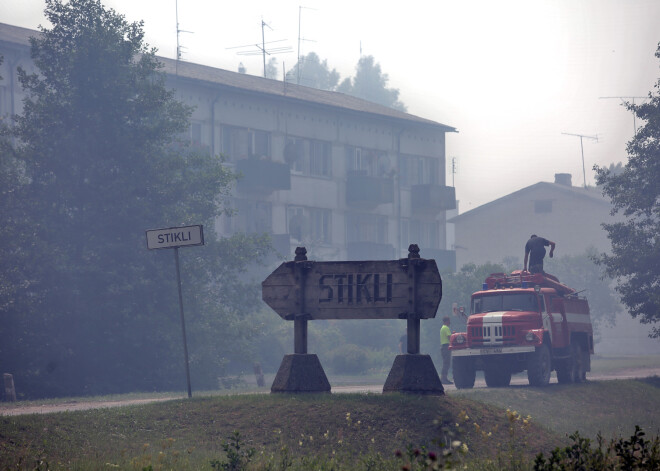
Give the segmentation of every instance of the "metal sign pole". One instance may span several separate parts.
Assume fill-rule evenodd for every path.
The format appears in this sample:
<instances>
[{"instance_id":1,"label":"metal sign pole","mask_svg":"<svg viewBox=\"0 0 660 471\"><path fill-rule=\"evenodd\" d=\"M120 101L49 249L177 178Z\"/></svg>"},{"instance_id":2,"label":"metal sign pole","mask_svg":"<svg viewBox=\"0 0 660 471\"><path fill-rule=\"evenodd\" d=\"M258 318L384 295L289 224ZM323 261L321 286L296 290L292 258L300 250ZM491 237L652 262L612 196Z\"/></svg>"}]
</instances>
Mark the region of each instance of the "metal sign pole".
<instances>
[{"instance_id":1,"label":"metal sign pole","mask_svg":"<svg viewBox=\"0 0 660 471\"><path fill-rule=\"evenodd\" d=\"M178 247L174 247L175 258L178 290L179 303L181 320L184 353L185 359L185 365L187 382L188 394L188 398L192 398L191 388L191 384L189 366L189 362L187 344L185 324L183 304L181 283L180 270Z\"/></svg>"}]
</instances>

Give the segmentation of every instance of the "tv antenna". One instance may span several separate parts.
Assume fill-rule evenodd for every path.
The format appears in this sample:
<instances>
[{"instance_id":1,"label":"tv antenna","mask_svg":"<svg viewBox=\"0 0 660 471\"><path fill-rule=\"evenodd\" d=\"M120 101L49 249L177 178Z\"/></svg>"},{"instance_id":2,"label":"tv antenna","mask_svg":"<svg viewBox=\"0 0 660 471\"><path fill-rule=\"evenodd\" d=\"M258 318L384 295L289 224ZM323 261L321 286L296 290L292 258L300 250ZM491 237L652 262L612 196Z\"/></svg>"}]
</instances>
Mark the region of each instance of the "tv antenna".
<instances>
[{"instance_id":1,"label":"tv antenna","mask_svg":"<svg viewBox=\"0 0 660 471\"><path fill-rule=\"evenodd\" d=\"M300 83L301 74L300 53L300 45L301 41L314 41L307 39L301 37L301 13L302 9L316 10L316 9L308 7L299 6L299 16L298 39L297 63L297 73L296 84L299 85Z\"/></svg>"},{"instance_id":2,"label":"tv antenna","mask_svg":"<svg viewBox=\"0 0 660 471\"><path fill-rule=\"evenodd\" d=\"M457 170L458 164L457 166L457 161L456 157L452 157L451 162L452 183L452 187L455 187L455 173L456 175L458 168Z\"/></svg>"},{"instance_id":3,"label":"tv antenna","mask_svg":"<svg viewBox=\"0 0 660 471\"><path fill-rule=\"evenodd\" d=\"M591 139L596 141L597 143L598 141L598 137L596 136L592 136L580 134L566 133L561 133L564 135L574 136L580 138L582 160L583 172L584 188L587 188L586 179L586 175L584 159L583 142L583 138Z\"/></svg>"},{"instance_id":4,"label":"tv antenna","mask_svg":"<svg viewBox=\"0 0 660 471\"><path fill-rule=\"evenodd\" d=\"M623 104L627 104L625 100L632 99L632 104L635 105L635 99L646 99L649 97L639 96L612 96L608 97L599 97L599 99L620 99ZM636 135L637 131L636 122L636 115L633 111L633 135Z\"/></svg>"},{"instance_id":5,"label":"tv antenna","mask_svg":"<svg viewBox=\"0 0 660 471\"><path fill-rule=\"evenodd\" d=\"M176 30L176 56L175 71L175 75L178 75L178 69L179 61L182 56L182 49L186 49L184 46L180 45L180 41L179 39L180 33L188 33L193 34L192 31L181 30L179 27L178 16L178 0L176 0L175 3Z\"/></svg>"},{"instance_id":6,"label":"tv antenna","mask_svg":"<svg viewBox=\"0 0 660 471\"><path fill-rule=\"evenodd\" d=\"M286 41L286 39L270 41L268 42L265 41L265 26L272 30L274 30L266 23L262 19L261 24L262 40L261 44L251 44L226 48L227 49L233 49L246 48L250 47L255 49L239 51L236 55L244 55L248 56L255 55L263 55L263 76L266 77L266 55L270 55L275 54L291 52L292 48L289 46L281 46L267 49L265 44L269 44Z\"/></svg>"}]
</instances>

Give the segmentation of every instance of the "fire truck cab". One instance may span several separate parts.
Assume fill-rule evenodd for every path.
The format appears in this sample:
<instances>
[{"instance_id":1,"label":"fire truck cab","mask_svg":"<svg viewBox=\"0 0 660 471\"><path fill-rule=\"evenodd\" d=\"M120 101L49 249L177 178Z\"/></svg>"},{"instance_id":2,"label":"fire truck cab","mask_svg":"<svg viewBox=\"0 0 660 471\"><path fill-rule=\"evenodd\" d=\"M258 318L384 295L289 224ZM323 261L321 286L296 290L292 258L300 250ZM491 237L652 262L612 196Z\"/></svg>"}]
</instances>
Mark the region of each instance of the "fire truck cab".
<instances>
[{"instance_id":1,"label":"fire truck cab","mask_svg":"<svg viewBox=\"0 0 660 471\"><path fill-rule=\"evenodd\" d=\"M488 387L504 387L510 384L512 374L526 371L530 386L545 386L550 382L551 371L555 370L560 384L586 381L586 372L590 371L590 355L594 353L593 344L593 332L588 302L573 289L559 282L558 278L546 273L532 274L526 271L514 271L510 275L502 273L491 274L485 281L481 290L472 294L470 315L467 322L467 332L455 333L450 337L450 349L452 356L454 382L457 388L473 388L477 371L482 370Z\"/></svg>"}]
</instances>

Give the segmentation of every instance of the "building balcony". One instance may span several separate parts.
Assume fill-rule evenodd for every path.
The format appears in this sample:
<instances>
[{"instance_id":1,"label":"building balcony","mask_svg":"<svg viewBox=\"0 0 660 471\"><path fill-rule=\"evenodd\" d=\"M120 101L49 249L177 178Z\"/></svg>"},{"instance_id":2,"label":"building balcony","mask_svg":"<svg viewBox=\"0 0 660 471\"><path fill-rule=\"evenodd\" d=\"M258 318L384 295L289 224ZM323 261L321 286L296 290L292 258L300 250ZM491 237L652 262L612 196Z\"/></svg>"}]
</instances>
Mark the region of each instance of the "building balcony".
<instances>
[{"instance_id":1,"label":"building balcony","mask_svg":"<svg viewBox=\"0 0 660 471\"><path fill-rule=\"evenodd\" d=\"M396 258L395 248L389 244L362 241L360 242L349 242L347 246L347 256L348 260L392 260Z\"/></svg>"},{"instance_id":2,"label":"building balcony","mask_svg":"<svg viewBox=\"0 0 660 471\"><path fill-rule=\"evenodd\" d=\"M420 185L413 185L411 188L411 200L412 212L416 214L435 214L444 211L456 209L456 203L455 188L436 184L424 184Z\"/></svg>"},{"instance_id":3,"label":"building balcony","mask_svg":"<svg viewBox=\"0 0 660 471\"><path fill-rule=\"evenodd\" d=\"M264 194L268 194L278 190L287 190L291 189L290 167L286 164L265 160L249 158L236 161L236 170L241 176L238 182L238 189L242 192L255 192Z\"/></svg>"},{"instance_id":4,"label":"building balcony","mask_svg":"<svg viewBox=\"0 0 660 471\"><path fill-rule=\"evenodd\" d=\"M393 180L389 178L373 177L355 173L347 175L346 198L346 205L366 209L371 209L381 204L393 203L394 199L394 191Z\"/></svg>"},{"instance_id":5,"label":"building balcony","mask_svg":"<svg viewBox=\"0 0 660 471\"><path fill-rule=\"evenodd\" d=\"M440 272L449 270L455 273L456 269L456 251L454 250L420 248L420 257L426 259L434 259Z\"/></svg>"}]
</instances>

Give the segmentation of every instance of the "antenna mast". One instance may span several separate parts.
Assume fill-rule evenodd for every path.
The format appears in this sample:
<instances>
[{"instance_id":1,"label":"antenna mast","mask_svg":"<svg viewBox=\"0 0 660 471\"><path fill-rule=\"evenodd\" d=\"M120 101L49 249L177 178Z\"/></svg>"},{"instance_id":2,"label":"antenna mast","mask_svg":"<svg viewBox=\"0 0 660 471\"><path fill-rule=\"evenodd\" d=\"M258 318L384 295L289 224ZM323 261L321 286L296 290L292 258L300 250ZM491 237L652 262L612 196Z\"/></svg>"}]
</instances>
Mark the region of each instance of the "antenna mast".
<instances>
[{"instance_id":1,"label":"antenna mast","mask_svg":"<svg viewBox=\"0 0 660 471\"><path fill-rule=\"evenodd\" d=\"M187 31L179 29L178 14L178 0L176 0L175 3L176 30L176 54L175 71L175 75L179 76L178 75L178 69L179 61L182 55L181 49L186 47L180 45L179 36L181 32L192 33L191 31Z\"/></svg>"},{"instance_id":2,"label":"antenna mast","mask_svg":"<svg viewBox=\"0 0 660 471\"><path fill-rule=\"evenodd\" d=\"M635 99L645 99L648 97L638 96L613 96L609 97L598 97L601 99L620 99L623 104L626 104L625 99L632 99L632 104L635 105ZM636 122L636 116L634 112L633 113L633 135L636 135L637 131Z\"/></svg>"},{"instance_id":3,"label":"antenna mast","mask_svg":"<svg viewBox=\"0 0 660 471\"><path fill-rule=\"evenodd\" d=\"M564 135L574 136L580 138L582 160L583 172L584 188L587 188L586 179L586 175L584 159L583 144L583 138L586 138L594 140L598 143L598 137L596 136L592 136L579 134L565 133L561 133Z\"/></svg>"},{"instance_id":4,"label":"antenna mast","mask_svg":"<svg viewBox=\"0 0 660 471\"><path fill-rule=\"evenodd\" d=\"M301 37L301 12L303 8L311 10L315 10L314 8L299 6L299 13L298 42L297 61L296 80L296 84L299 85L300 83L301 75L300 52L300 47L301 41L314 41Z\"/></svg>"},{"instance_id":5,"label":"antenna mast","mask_svg":"<svg viewBox=\"0 0 660 471\"><path fill-rule=\"evenodd\" d=\"M266 55L290 52L292 47L286 46L277 47L267 50L266 48L266 44L285 41L287 40L285 39L266 42L265 37L264 27L272 28L266 23L262 19L261 23L262 35L262 44L252 44L230 47L225 49L234 49L250 47L256 47L256 50L245 50L237 52L237 55L262 55L263 59L263 75L265 79L267 75L266 62Z\"/></svg>"}]
</instances>

